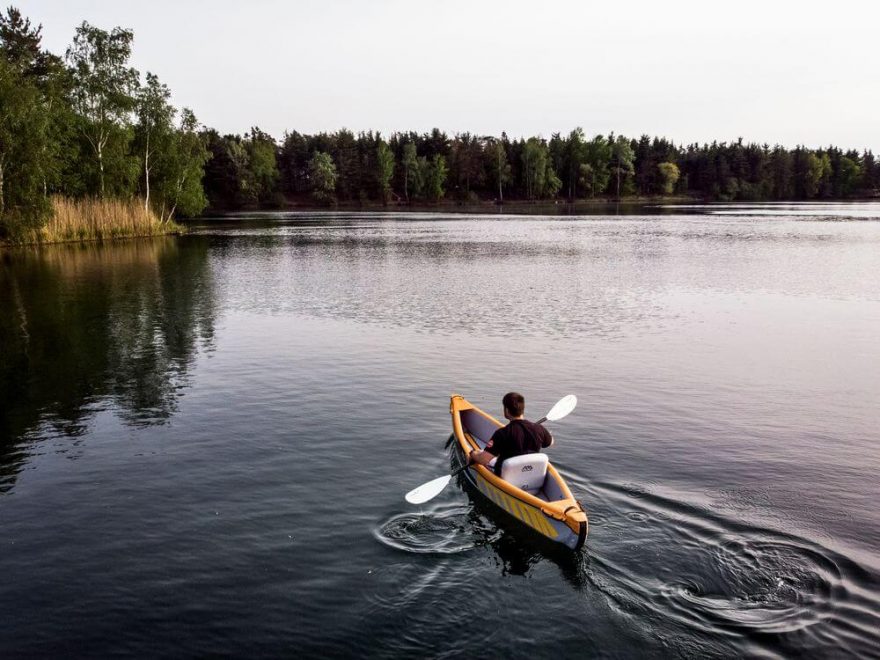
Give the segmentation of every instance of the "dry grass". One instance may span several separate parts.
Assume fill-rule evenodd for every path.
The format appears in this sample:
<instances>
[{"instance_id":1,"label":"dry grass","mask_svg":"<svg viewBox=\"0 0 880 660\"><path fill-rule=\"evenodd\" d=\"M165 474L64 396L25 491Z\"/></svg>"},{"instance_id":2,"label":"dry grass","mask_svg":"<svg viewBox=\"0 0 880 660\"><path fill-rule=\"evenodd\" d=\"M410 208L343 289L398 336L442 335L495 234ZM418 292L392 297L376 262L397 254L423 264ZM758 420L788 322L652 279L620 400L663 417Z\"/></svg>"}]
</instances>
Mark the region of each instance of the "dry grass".
<instances>
[{"instance_id":1,"label":"dry grass","mask_svg":"<svg viewBox=\"0 0 880 660\"><path fill-rule=\"evenodd\" d=\"M172 221L163 222L154 212L145 212L143 200L98 199L94 198L73 199L55 196L52 200L52 214L48 221L38 229L31 230L17 238L16 242L22 244L51 243L77 241L88 241L182 233L185 228Z\"/></svg>"}]
</instances>

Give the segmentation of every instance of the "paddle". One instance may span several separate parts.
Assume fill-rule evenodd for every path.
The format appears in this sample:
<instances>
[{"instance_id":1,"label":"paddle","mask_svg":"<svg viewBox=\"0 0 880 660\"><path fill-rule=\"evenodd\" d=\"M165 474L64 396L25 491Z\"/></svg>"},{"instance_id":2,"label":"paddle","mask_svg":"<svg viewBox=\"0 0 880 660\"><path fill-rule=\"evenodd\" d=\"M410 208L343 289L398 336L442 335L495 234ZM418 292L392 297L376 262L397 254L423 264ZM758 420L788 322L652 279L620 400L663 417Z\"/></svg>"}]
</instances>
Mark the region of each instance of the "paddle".
<instances>
[{"instance_id":1,"label":"paddle","mask_svg":"<svg viewBox=\"0 0 880 660\"><path fill-rule=\"evenodd\" d=\"M470 467L466 464L450 474L429 481L408 492L405 496L406 501L412 504L422 504L434 498L442 492L452 479L452 478ZM576 395L567 395L558 401L544 417L536 423L541 424L546 421L556 421L570 414L576 406L577 400Z\"/></svg>"}]
</instances>

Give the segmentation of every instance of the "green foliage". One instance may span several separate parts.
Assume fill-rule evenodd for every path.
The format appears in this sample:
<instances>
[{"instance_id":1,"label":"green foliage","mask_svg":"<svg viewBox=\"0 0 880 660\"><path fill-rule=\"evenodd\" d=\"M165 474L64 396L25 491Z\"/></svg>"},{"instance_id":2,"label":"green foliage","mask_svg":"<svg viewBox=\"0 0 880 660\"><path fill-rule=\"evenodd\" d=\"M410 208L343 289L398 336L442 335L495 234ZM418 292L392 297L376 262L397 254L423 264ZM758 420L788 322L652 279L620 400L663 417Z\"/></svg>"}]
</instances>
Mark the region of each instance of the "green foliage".
<instances>
[{"instance_id":1,"label":"green foliage","mask_svg":"<svg viewBox=\"0 0 880 660\"><path fill-rule=\"evenodd\" d=\"M580 170L583 183L591 198L606 191L610 178L609 165L612 153L611 146L608 140L599 134L585 145L584 158L585 162Z\"/></svg>"},{"instance_id":2,"label":"green foliage","mask_svg":"<svg viewBox=\"0 0 880 660\"><path fill-rule=\"evenodd\" d=\"M480 186L484 183L485 177L483 154L483 143L475 136L467 132L456 136L450 148L450 169L453 174L452 182L459 198L467 199L471 190L472 185Z\"/></svg>"},{"instance_id":3,"label":"green foliage","mask_svg":"<svg viewBox=\"0 0 880 660\"><path fill-rule=\"evenodd\" d=\"M671 195L674 191L680 177L680 171L678 167L675 163L668 162L658 163L657 168L659 172L661 181L660 188L663 194L667 195Z\"/></svg>"},{"instance_id":4,"label":"green foliage","mask_svg":"<svg viewBox=\"0 0 880 660\"><path fill-rule=\"evenodd\" d=\"M491 139L486 148L486 155L491 179L497 187L498 193L498 200L503 202L503 189L511 183L512 179L512 170L503 141Z\"/></svg>"},{"instance_id":5,"label":"green foliage","mask_svg":"<svg viewBox=\"0 0 880 660\"><path fill-rule=\"evenodd\" d=\"M853 194L857 188L861 175L861 168L857 160L848 156L843 156L840 161L840 188L841 196L847 196Z\"/></svg>"},{"instance_id":6,"label":"green foliage","mask_svg":"<svg viewBox=\"0 0 880 660\"><path fill-rule=\"evenodd\" d=\"M146 84L137 91L137 112L138 122L135 128L134 147L142 162L145 204L145 208L149 210L151 174L157 158L161 162L163 158L169 158L175 144L175 137L172 123L176 111L170 103L170 90L153 74L148 72L146 76Z\"/></svg>"},{"instance_id":7,"label":"green foliage","mask_svg":"<svg viewBox=\"0 0 880 660\"><path fill-rule=\"evenodd\" d=\"M427 165L424 176L425 186L425 193L427 200L435 202L441 200L446 192L444 188L448 172L445 158L439 154L435 154Z\"/></svg>"},{"instance_id":8,"label":"green foliage","mask_svg":"<svg viewBox=\"0 0 880 660\"><path fill-rule=\"evenodd\" d=\"M635 171L634 165L635 153L631 145L629 140L622 136L618 136L616 140L611 140L611 152L612 170L614 174L616 183L616 195L619 199L621 195L621 180L626 185L628 177L633 175Z\"/></svg>"},{"instance_id":9,"label":"green foliage","mask_svg":"<svg viewBox=\"0 0 880 660\"><path fill-rule=\"evenodd\" d=\"M533 137L525 143L522 153L523 173L527 198L531 199L553 197L558 193L562 185L550 162L548 146L542 139Z\"/></svg>"},{"instance_id":10,"label":"green foliage","mask_svg":"<svg viewBox=\"0 0 880 660\"><path fill-rule=\"evenodd\" d=\"M611 136L598 135L588 140L579 128L564 136L555 133L549 142L536 138L509 140L463 133L450 138L437 129L427 133L394 133L386 141L395 165L388 184L390 191L406 201L434 199L436 194L428 191L432 159L438 155L444 158L447 176L443 186L445 199L547 199L564 191L570 199L605 196L688 194L711 199L747 200L807 198L809 171L807 154L813 154L824 164L816 196L824 198L869 194L880 182L880 170L871 153L841 152L835 148L815 150L774 148L742 142L680 146L662 138ZM293 195L311 191L307 164L316 150L331 154L337 166L337 191L340 199L387 201L389 190L380 183L379 143L385 142L374 133L359 133L343 130L336 133L288 134L277 155L281 177L277 188ZM211 199L226 205L228 182L235 179L224 151L212 148L215 160L209 163L206 183ZM674 184L659 166L664 163L674 163L680 171ZM341 168L337 158L344 159L346 166ZM232 135L225 140L241 140ZM830 163L830 175L824 163Z\"/></svg>"},{"instance_id":11,"label":"green foliage","mask_svg":"<svg viewBox=\"0 0 880 660\"><path fill-rule=\"evenodd\" d=\"M335 192L338 179L336 167L331 156L327 153L318 151L314 154L309 163L309 175L312 186L312 193L317 200L324 202L330 202L335 200Z\"/></svg>"},{"instance_id":12,"label":"green foliage","mask_svg":"<svg viewBox=\"0 0 880 660\"><path fill-rule=\"evenodd\" d=\"M47 137L47 122L41 106L39 91L26 80L4 60L0 58L0 220L4 234L10 235L39 223L47 211L43 193L42 158Z\"/></svg>"},{"instance_id":13,"label":"green foliage","mask_svg":"<svg viewBox=\"0 0 880 660\"><path fill-rule=\"evenodd\" d=\"M564 151L565 155L564 170L567 175L568 198L573 201L577 196L580 181L582 172L581 167L586 163L587 155L587 146L583 129L581 127L577 127L570 133L566 142Z\"/></svg>"},{"instance_id":14,"label":"green foliage","mask_svg":"<svg viewBox=\"0 0 880 660\"><path fill-rule=\"evenodd\" d=\"M276 156L276 145L273 138L258 128L252 128L251 133L245 137L246 167L247 175L245 179L247 193L253 201L260 202L270 199L279 177Z\"/></svg>"},{"instance_id":15,"label":"green foliage","mask_svg":"<svg viewBox=\"0 0 880 660\"><path fill-rule=\"evenodd\" d=\"M391 183L394 171L394 156L386 142L381 141L377 149L376 159L377 163L377 170L376 174L378 187L381 193L383 202L387 203L391 197L392 189Z\"/></svg>"},{"instance_id":16,"label":"green foliage","mask_svg":"<svg viewBox=\"0 0 880 660\"><path fill-rule=\"evenodd\" d=\"M35 69L39 68L41 62L46 55L41 48L41 32L42 26L33 27L29 19L23 17L18 9L14 7L9 7L5 15L0 13L0 44L2 44L3 55L6 62L21 74L33 73Z\"/></svg>"},{"instance_id":17,"label":"green foliage","mask_svg":"<svg viewBox=\"0 0 880 660\"><path fill-rule=\"evenodd\" d=\"M169 139L162 152L157 153L155 176L155 201L152 205L158 212L163 221L168 222L177 214L186 217L195 216L202 212L207 205L207 200L202 183L205 165L211 155L206 146L206 138L199 130L199 124L193 112L185 107L181 112L179 125L169 135Z\"/></svg>"},{"instance_id":18,"label":"green foliage","mask_svg":"<svg viewBox=\"0 0 880 660\"><path fill-rule=\"evenodd\" d=\"M138 83L138 72L128 65L134 32L118 27L108 32L84 22L76 29L73 43L67 52L67 60L72 70L74 108L82 119L80 127L96 158L98 175L98 193L103 197L107 191L107 171L115 175L111 192L119 195L132 175L124 170L132 167L126 162L128 145L133 133L128 129L130 112L136 107L134 94Z\"/></svg>"},{"instance_id":19,"label":"green foliage","mask_svg":"<svg viewBox=\"0 0 880 660\"><path fill-rule=\"evenodd\" d=\"M404 195L407 201L409 201L411 191L414 196L420 196L423 188L423 181L417 155L416 145L412 142L407 142L404 146L402 163L404 170Z\"/></svg>"},{"instance_id":20,"label":"green foliage","mask_svg":"<svg viewBox=\"0 0 880 660\"><path fill-rule=\"evenodd\" d=\"M816 197L821 189L823 183L829 179L831 174L831 165L829 157L825 154L818 156L813 153L806 154L806 171L804 177L804 192L807 199Z\"/></svg>"},{"instance_id":21,"label":"green foliage","mask_svg":"<svg viewBox=\"0 0 880 660\"><path fill-rule=\"evenodd\" d=\"M54 114L51 106L55 98L52 78L58 71L58 59L41 49L41 27L35 27L14 8L10 7L5 14L0 14L0 234L12 239L39 226L48 215L49 205L47 197L48 186L57 174L52 161L53 149L52 139Z\"/></svg>"}]
</instances>

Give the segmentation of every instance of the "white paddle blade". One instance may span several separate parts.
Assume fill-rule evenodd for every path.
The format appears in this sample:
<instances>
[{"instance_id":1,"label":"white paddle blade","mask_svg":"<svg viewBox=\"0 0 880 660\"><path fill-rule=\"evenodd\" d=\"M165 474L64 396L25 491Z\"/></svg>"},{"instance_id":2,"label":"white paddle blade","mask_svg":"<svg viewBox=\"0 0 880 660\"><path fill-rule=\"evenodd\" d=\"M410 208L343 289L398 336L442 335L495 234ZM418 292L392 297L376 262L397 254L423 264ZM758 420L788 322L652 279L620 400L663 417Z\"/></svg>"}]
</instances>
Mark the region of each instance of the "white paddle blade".
<instances>
[{"instance_id":1,"label":"white paddle blade","mask_svg":"<svg viewBox=\"0 0 880 660\"><path fill-rule=\"evenodd\" d=\"M550 421L556 421L565 417L573 411L577 404L577 396L570 394L559 400L547 414L546 419Z\"/></svg>"},{"instance_id":2,"label":"white paddle blade","mask_svg":"<svg viewBox=\"0 0 880 660\"><path fill-rule=\"evenodd\" d=\"M448 484L452 478L450 474L423 484L407 493L405 496L406 501L412 504L421 504L430 500L437 496Z\"/></svg>"}]
</instances>

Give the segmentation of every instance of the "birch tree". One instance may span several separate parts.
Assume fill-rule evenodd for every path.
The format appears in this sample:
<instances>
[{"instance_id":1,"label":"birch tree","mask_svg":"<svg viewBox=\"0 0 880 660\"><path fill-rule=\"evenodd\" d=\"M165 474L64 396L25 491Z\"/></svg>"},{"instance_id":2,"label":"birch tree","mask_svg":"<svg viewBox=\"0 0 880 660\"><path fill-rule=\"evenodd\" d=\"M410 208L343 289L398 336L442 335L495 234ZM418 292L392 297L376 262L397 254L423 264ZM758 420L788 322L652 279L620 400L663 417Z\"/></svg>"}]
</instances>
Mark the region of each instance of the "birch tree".
<instances>
[{"instance_id":1,"label":"birch tree","mask_svg":"<svg viewBox=\"0 0 880 660\"><path fill-rule=\"evenodd\" d=\"M193 112L185 107L181 112L179 125L173 134L169 149L161 154L156 153L155 181L156 201L153 205L158 211L163 222L169 222L176 214L189 217L197 215L208 205L202 182L204 175L204 167L210 156L204 135L199 132L199 124Z\"/></svg>"},{"instance_id":2,"label":"birch tree","mask_svg":"<svg viewBox=\"0 0 880 660\"><path fill-rule=\"evenodd\" d=\"M170 92L167 86L161 83L156 75L148 72L146 76L146 84L138 90L137 101L138 122L135 132L135 138L138 151L142 158L144 179L144 202L145 214L150 212L150 191L152 159L156 153L169 150L172 146L174 135L172 122L176 111L169 102Z\"/></svg>"},{"instance_id":3,"label":"birch tree","mask_svg":"<svg viewBox=\"0 0 880 660\"><path fill-rule=\"evenodd\" d=\"M383 203L387 204L391 194L391 182L394 170L394 157L392 152L387 143L381 140L377 148L376 160L377 164L377 182Z\"/></svg>"},{"instance_id":4,"label":"birch tree","mask_svg":"<svg viewBox=\"0 0 880 660\"><path fill-rule=\"evenodd\" d=\"M73 106L83 120L81 129L97 160L100 196L105 196L105 160L108 144L112 139L125 139L124 132L130 123L130 115L135 105L134 93L138 80L137 71L128 65L133 37L133 31L117 27L109 32L95 27L84 21L76 30L73 43L67 51L66 58L71 67L74 79Z\"/></svg>"}]
</instances>

